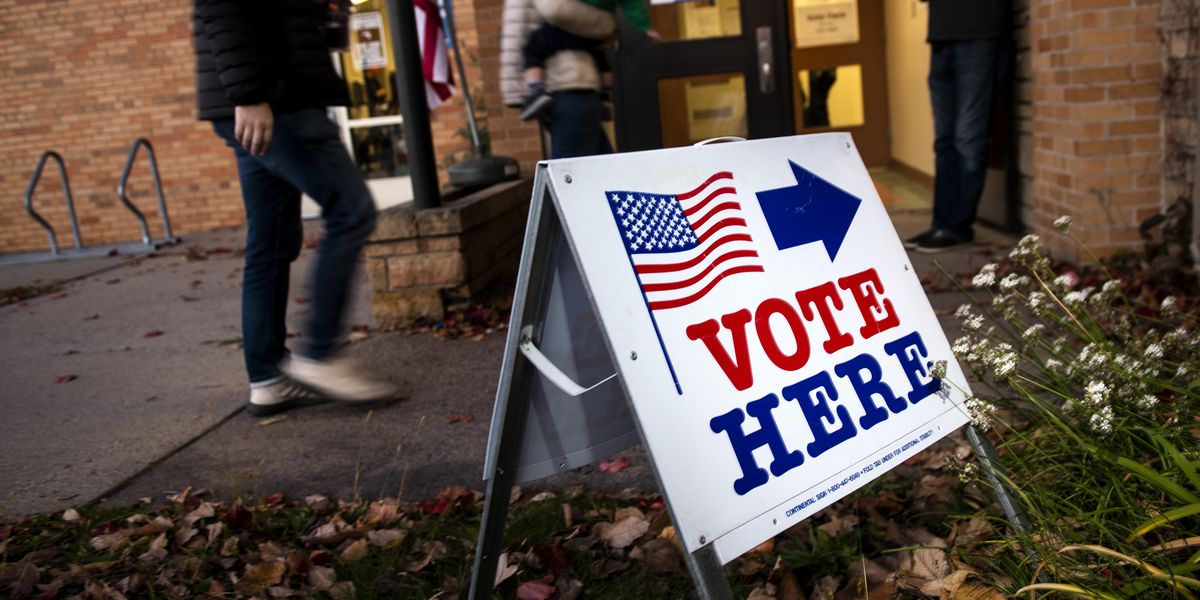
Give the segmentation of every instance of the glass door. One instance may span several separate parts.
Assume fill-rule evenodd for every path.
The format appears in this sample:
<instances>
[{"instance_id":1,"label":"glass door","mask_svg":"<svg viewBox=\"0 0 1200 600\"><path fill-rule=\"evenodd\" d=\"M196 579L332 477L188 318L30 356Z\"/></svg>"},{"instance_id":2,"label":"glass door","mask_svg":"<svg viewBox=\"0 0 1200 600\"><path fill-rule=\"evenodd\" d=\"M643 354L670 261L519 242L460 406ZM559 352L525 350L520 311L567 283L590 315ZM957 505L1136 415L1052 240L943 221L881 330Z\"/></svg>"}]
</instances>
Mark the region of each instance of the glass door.
<instances>
[{"instance_id":1,"label":"glass door","mask_svg":"<svg viewBox=\"0 0 1200 600\"><path fill-rule=\"evenodd\" d=\"M402 115L395 83L395 65L390 36L387 0L354 0L349 18L349 46L346 51L335 53L333 59L348 88L351 104L347 107L334 107L330 110L341 131L341 137L366 180L379 209L411 201L413 196L409 174ZM319 208L307 199L304 208L305 217L319 214Z\"/></svg>"},{"instance_id":2,"label":"glass door","mask_svg":"<svg viewBox=\"0 0 1200 600\"><path fill-rule=\"evenodd\" d=\"M646 36L623 26L617 61L617 148L626 151L688 145L707 139L724 136L760 138L791 134L794 128L791 107L791 83L787 75L788 50L785 7L782 2L758 0L706 0L651 4L651 22L663 40L653 44Z\"/></svg>"}]
</instances>

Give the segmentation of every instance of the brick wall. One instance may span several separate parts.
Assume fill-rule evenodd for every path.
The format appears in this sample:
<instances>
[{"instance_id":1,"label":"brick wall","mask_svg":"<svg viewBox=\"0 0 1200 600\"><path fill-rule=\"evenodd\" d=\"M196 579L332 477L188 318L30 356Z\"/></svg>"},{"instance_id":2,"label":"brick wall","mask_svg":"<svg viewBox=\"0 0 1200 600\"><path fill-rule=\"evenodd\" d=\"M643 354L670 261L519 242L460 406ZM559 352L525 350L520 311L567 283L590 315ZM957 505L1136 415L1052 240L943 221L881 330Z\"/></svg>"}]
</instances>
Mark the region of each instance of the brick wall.
<instances>
[{"instance_id":1,"label":"brick wall","mask_svg":"<svg viewBox=\"0 0 1200 600\"><path fill-rule=\"evenodd\" d=\"M1029 55L1028 70L1032 112L1028 131L1032 145L1032 221L1025 224L1042 237L1051 251L1068 258L1080 258L1079 249L1050 225L1057 216L1070 213L1075 221L1071 231L1094 251L1105 254L1139 241L1138 224L1162 208L1163 126L1162 114L1163 48L1159 27L1159 0L1029 0Z\"/></svg>"},{"instance_id":2,"label":"brick wall","mask_svg":"<svg viewBox=\"0 0 1200 600\"><path fill-rule=\"evenodd\" d=\"M537 125L518 121L516 110L504 107L499 90L499 47L503 0L476 0L456 3L454 7L460 44L472 94L481 135L490 141L493 154L512 156L520 162L523 173L531 173L535 163L543 158ZM470 143L461 84L457 79L459 93L431 113L431 123L435 152L438 156L439 180L443 186L448 184L447 168L452 164L470 156Z\"/></svg>"},{"instance_id":3,"label":"brick wall","mask_svg":"<svg viewBox=\"0 0 1200 600\"><path fill-rule=\"evenodd\" d=\"M190 32L190 3L137 0L77 0L29 1L0 0L0 139L0 253L49 249L44 233L25 215L21 205L25 189L40 152L56 148L67 163L84 242L90 244L141 239L135 219L118 202L115 188L129 147L137 136L147 136L155 146L175 232L182 234L236 224L242 217L232 156L206 125L194 120L194 71ZM69 247L72 239L56 171L45 172L34 203L57 230L60 246ZM155 237L162 234L146 162L143 157L131 181L131 198L145 211Z\"/></svg>"}]
</instances>

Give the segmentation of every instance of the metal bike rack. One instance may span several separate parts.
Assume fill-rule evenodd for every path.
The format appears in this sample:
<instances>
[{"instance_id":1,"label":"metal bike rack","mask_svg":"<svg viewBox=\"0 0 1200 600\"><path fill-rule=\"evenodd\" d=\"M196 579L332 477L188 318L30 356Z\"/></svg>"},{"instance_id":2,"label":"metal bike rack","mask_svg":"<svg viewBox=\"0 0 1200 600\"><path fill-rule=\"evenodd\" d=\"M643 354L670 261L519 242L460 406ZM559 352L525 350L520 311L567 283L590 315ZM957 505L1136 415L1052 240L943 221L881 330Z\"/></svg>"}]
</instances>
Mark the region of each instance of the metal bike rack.
<instances>
[{"instance_id":1,"label":"metal bike rack","mask_svg":"<svg viewBox=\"0 0 1200 600\"><path fill-rule=\"evenodd\" d=\"M143 244L156 248L165 245L173 245L179 243L180 239L173 234L155 154L152 144L145 138L139 137L134 142L129 151L125 165L118 184L117 193L122 203L138 220L141 232ZM127 193L127 183L139 151L144 146L150 161L152 179L157 197L163 225L164 237L156 242L152 240L147 221L144 215L129 199Z\"/></svg>"},{"instance_id":2,"label":"metal bike rack","mask_svg":"<svg viewBox=\"0 0 1200 600\"><path fill-rule=\"evenodd\" d=\"M53 158L57 164L73 235L75 250L83 250L83 245L74 206L68 175L64 160L58 153L52 150L46 150L40 156L24 196L24 204L26 212L47 232L52 255L57 255L61 254L54 229L33 207L33 197L45 166L47 160Z\"/></svg>"},{"instance_id":3,"label":"metal bike rack","mask_svg":"<svg viewBox=\"0 0 1200 600\"><path fill-rule=\"evenodd\" d=\"M155 154L151 143L145 138L137 138L130 150L118 184L117 193L123 205L137 218L141 233L141 242L116 245L112 244L86 248L83 244L64 159L57 151L47 150L40 156L25 193L24 204L27 214L47 232L50 246L50 251L7 255L0 255L0 266L38 263L77 258L85 258L151 252L163 246L178 244L181 240L173 234ZM75 246L67 249L60 248L54 229L45 218L33 208L33 198L48 159L53 159L58 167ZM164 231L163 239L152 240L145 216L130 200L127 193L128 181L139 149L144 146L150 159L151 174L157 197L162 218Z\"/></svg>"}]
</instances>

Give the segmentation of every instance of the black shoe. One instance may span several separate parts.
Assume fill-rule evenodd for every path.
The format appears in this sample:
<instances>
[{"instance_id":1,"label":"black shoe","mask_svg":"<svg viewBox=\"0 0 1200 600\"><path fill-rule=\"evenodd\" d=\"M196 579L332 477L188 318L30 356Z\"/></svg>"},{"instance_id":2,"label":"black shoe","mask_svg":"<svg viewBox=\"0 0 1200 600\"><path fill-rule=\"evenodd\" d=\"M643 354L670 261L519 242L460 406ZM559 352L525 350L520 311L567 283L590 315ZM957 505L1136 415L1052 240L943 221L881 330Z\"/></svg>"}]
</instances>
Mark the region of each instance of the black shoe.
<instances>
[{"instance_id":1,"label":"black shoe","mask_svg":"<svg viewBox=\"0 0 1200 600\"><path fill-rule=\"evenodd\" d=\"M522 121L528 121L536 118L553 104L553 98L548 94L543 91L539 93L531 94L525 98L522 110L518 118Z\"/></svg>"},{"instance_id":2,"label":"black shoe","mask_svg":"<svg viewBox=\"0 0 1200 600\"><path fill-rule=\"evenodd\" d=\"M963 238L943 229L937 229L922 241L917 244L916 251L925 254L935 254L945 252L966 245L972 241L968 238Z\"/></svg>"},{"instance_id":3,"label":"black shoe","mask_svg":"<svg viewBox=\"0 0 1200 600\"><path fill-rule=\"evenodd\" d=\"M903 241L903 246L909 250L915 250L919 244L929 238L934 233L934 229L929 229Z\"/></svg>"}]
</instances>

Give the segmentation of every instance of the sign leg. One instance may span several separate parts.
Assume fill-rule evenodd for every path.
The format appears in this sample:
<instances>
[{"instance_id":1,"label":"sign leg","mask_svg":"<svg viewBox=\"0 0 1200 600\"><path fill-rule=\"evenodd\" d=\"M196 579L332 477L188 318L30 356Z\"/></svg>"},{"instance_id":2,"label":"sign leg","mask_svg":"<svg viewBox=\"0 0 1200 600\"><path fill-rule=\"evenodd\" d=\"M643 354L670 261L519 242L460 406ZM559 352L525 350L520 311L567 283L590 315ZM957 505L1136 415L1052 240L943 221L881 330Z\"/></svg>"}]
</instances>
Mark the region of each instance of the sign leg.
<instances>
[{"instance_id":1,"label":"sign leg","mask_svg":"<svg viewBox=\"0 0 1200 600\"><path fill-rule=\"evenodd\" d=\"M706 600L733 600L733 594L724 571L722 563L716 553L713 545L709 544L692 553L686 555L685 560L700 597Z\"/></svg>"}]
</instances>

